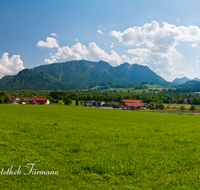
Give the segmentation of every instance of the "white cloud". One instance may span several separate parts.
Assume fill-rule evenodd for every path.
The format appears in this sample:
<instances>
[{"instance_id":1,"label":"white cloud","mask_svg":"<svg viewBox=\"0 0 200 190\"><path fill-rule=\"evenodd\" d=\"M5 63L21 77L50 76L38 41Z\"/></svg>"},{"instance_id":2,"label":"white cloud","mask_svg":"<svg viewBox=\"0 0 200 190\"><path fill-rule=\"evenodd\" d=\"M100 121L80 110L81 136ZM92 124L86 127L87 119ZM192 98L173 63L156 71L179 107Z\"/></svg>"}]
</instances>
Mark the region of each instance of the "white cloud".
<instances>
[{"instance_id":1,"label":"white cloud","mask_svg":"<svg viewBox=\"0 0 200 190\"><path fill-rule=\"evenodd\" d=\"M58 48L58 52L54 55L51 56L50 59L45 59L45 62L50 63L57 62L58 59L72 59L79 60L83 59L93 61L99 61L101 60L106 61L113 65L118 65L122 63L123 62L119 55L114 51L112 49L110 55L108 54L103 50L99 48L100 47L93 42L91 42L87 47L79 42L71 47L65 46L61 47Z\"/></svg>"},{"instance_id":2,"label":"white cloud","mask_svg":"<svg viewBox=\"0 0 200 190\"><path fill-rule=\"evenodd\" d=\"M114 43L113 42L110 46L110 48L113 48L114 47Z\"/></svg>"},{"instance_id":3,"label":"white cloud","mask_svg":"<svg viewBox=\"0 0 200 190\"><path fill-rule=\"evenodd\" d=\"M147 23L142 26L137 26L131 27L122 32L113 30L108 34L117 38L119 42L127 46L133 46L134 48L127 51L128 53L132 53L133 57L128 59L132 62L137 60L139 64L145 64L149 61L148 65L150 66L151 63L159 63L157 68L157 72L162 72L163 76L170 78L175 74L178 74L180 71L177 70L175 66L182 63L181 60L185 57L180 53L179 53L176 47L180 42L193 42L193 46L196 46L196 42L200 41L200 28L196 26L189 25L188 27L184 26L177 26L164 22L162 28L159 23L153 20L151 23Z\"/></svg>"},{"instance_id":4,"label":"white cloud","mask_svg":"<svg viewBox=\"0 0 200 190\"><path fill-rule=\"evenodd\" d=\"M135 54L139 56L144 57L148 56L150 52L150 50L146 48L137 48L135 49L130 49L126 52L130 53Z\"/></svg>"},{"instance_id":5,"label":"white cloud","mask_svg":"<svg viewBox=\"0 0 200 190\"><path fill-rule=\"evenodd\" d=\"M9 53L5 52L2 56L2 58L0 60L0 78L1 78L5 75L9 75L16 74L20 71L24 69L23 62L20 58L20 55L14 55L10 58L8 57Z\"/></svg>"},{"instance_id":6,"label":"white cloud","mask_svg":"<svg viewBox=\"0 0 200 190\"><path fill-rule=\"evenodd\" d=\"M191 43L191 47L196 47L197 45L197 43L193 43L192 45Z\"/></svg>"},{"instance_id":7,"label":"white cloud","mask_svg":"<svg viewBox=\"0 0 200 190\"><path fill-rule=\"evenodd\" d=\"M44 62L49 63L49 64L54 63L53 61L49 59L45 59Z\"/></svg>"},{"instance_id":8,"label":"white cloud","mask_svg":"<svg viewBox=\"0 0 200 190\"><path fill-rule=\"evenodd\" d=\"M161 61L156 61L158 62L154 61L154 64L159 65L157 64L161 64Z\"/></svg>"},{"instance_id":9,"label":"white cloud","mask_svg":"<svg viewBox=\"0 0 200 190\"><path fill-rule=\"evenodd\" d=\"M78 41L78 38L76 38L75 41Z\"/></svg>"},{"instance_id":10,"label":"white cloud","mask_svg":"<svg viewBox=\"0 0 200 190\"><path fill-rule=\"evenodd\" d=\"M196 63L199 63L199 60L196 60Z\"/></svg>"},{"instance_id":11,"label":"white cloud","mask_svg":"<svg viewBox=\"0 0 200 190\"><path fill-rule=\"evenodd\" d=\"M57 34L55 33L51 33L52 36L57 36Z\"/></svg>"},{"instance_id":12,"label":"white cloud","mask_svg":"<svg viewBox=\"0 0 200 190\"><path fill-rule=\"evenodd\" d=\"M200 64L196 64L196 67L200 66L198 65Z\"/></svg>"},{"instance_id":13,"label":"white cloud","mask_svg":"<svg viewBox=\"0 0 200 190\"><path fill-rule=\"evenodd\" d=\"M104 33L100 30L97 30L98 33L102 34Z\"/></svg>"},{"instance_id":14,"label":"white cloud","mask_svg":"<svg viewBox=\"0 0 200 190\"><path fill-rule=\"evenodd\" d=\"M102 27L102 24L100 24L99 27Z\"/></svg>"},{"instance_id":15,"label":"white cloud","mask_svg":"<svg viewBox=\"0 0 200 190\"><path fill-rule=\"evenodd\" d=\"M131 64L134 64L135 63L147 66L146 62L145 64L144 62L144 58L140 57L134 57L130 59L130 58L125 55L122 55L121 60L122 58L123 62L127 62Z\"/></svg>"},{"instance_id":16,"label":"white cloud","mask_svg":"<svg viewBox=\"0 0 200 190\"><path fill-rule=\"evenodd\" d=\"M55 38L49 37L47 37L46 40L46 42L45 42L41 40L37 43L38 48L39 47L54 48L58 48L59 47L58 42Z\"/></svg>"},{"instance_id":17,"label":"white cloud","mask_svg":"<svg viewBox=\"0 0 200 190\"><path fill-rule=\"evenodd\" d=\"M152 17L148 15L147 17L151 19L152 19Z\"/></svg>"},{"instance_id":18,"label":"white cloud","mask_svg":"<svg viewBox=\"0 0 200 190\"><path fill-rule=\"evenodd\" d=\"M147 64L143 62L149 62L148 58L149 54L149 50L146 48L137 48L135 49L130 49L126 52L133 54L133 57L131 59L125 55L122 56L122 60L131 64L137 63L143 65L147 65Z\"/></svg>"}]
</instances>

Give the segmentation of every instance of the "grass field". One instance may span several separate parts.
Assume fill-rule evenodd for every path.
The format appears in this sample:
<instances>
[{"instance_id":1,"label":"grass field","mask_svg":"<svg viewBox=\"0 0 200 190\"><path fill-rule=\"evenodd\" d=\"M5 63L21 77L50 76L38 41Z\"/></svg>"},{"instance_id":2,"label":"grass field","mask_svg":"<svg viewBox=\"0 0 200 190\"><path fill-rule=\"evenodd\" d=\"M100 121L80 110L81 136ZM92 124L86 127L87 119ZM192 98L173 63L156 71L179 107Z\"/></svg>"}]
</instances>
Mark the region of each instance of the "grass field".
<instances>
[{"instance_id":1,"label":"grass field","mask_svg":"<svg viewBox=\"0 0 200 190\"><path fill-rule=\"evenodd\" d=\"M0 189L100 189L200 189L200 122L200 115L189 115L173 114L111 110L59 105L40 106L34 105L0 105L0 164L0 172L9 168L13 165L14 172L21 165L21 175L0 175ZM36 171L58 171L60 175L23 175L23 173L28 173L30 169L26 167L26 163L34 163Z\"/></svg>"},{"instance_id":2,"label":"grass field","mask_svg":"<svg viewBox=\"0 0 200 190\"><path fill-rule=\"evenodd\" d=\"M135 89L135 87L127 88L117 88L101 89L98 90L102 91L113 91L126 92L130 91L136 93L143 93L145 91L147 93L149 93L153 91L151 90L158 90L153 92L156 92L158 92L164 89L164 87L159 86L161 85L152 84L154 85L147 84L143 85L149 88L147 89ZM102 86L98 86L98 85L96 86L90 89L95 90L96 90L100 87L104 87Z\"/></svg>"}]
</instances>

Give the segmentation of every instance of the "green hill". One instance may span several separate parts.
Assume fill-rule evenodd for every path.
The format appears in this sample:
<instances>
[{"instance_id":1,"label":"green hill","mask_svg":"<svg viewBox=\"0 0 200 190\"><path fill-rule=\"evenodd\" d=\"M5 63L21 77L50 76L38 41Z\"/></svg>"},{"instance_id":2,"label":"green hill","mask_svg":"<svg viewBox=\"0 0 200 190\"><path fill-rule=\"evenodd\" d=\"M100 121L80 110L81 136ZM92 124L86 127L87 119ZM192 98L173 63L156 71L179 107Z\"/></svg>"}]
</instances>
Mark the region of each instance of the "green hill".
<instances>
[{"instance_id":1,"label":"green hill","mask_svg":"<svg viewBox=\"0 0 200 190\"><path fill-rule=\"evenodd\" d=\"M66 89L67 87L67 85L60 82L58 80L51 76L42 72L36 72L32 70L26 69L25 69L21 71L8 82L8 83L1 86L0 85L0 90L4 90L8 91L13 90L49 90Z\"/></svg>"},{"instance_id":2,"label":"green hill","mask_svg":"<svg viewBox=\"0 0 200 190\"><path fill-rule=\"evenodd\" d=\"M153 82L156 84L164 86L168 86L171 84L159 76L151 70L146 66L136 64L130 65L129 63L125 63L115 67L113 67L106 62L102 61L96 62L92 62L84 60L78 61L70 61L63 63L56 63L48 65L43 65L32 69L37 72L41 72L42 71L54 77L60 81L65 83L72 84L80 85L97 84L101 82L125 83L131 82L144 81Z\"/></svg>"},{"instance_id":3,"label":"green hill","mask_svg":"<svg viewBox=\"0 0 200 190\"><path fill-rule=\"evenodd\" d=\"M15 76L16 75L9 75L2 77L0 80L0 86L7 84L8 82L12 80Z\"/></svg>"},{"instance_id":4,"label":"green hill","mask_svg":"<svg viewBox=\"0 0 200 190\"><path fill-rule=\"evenodd\" d=\"M155 84L163 86L169 86L171 83L165 80L152 71L149 67L136 64L130 65L129 63L125 63L115 67L112 66L108 63L103 61L95 62L88 61L84 60L78 61L70 61L62 63L57 63L39 66L32 69L25 69L14 76L7 76L3 77L0 81L0 90L5 90L9 91L16 90L56 90L75 89L90 88L95 86L103 82L118 84L124 84L126 83L143 81L152 82Z\"/></svg>"}]
</instances>

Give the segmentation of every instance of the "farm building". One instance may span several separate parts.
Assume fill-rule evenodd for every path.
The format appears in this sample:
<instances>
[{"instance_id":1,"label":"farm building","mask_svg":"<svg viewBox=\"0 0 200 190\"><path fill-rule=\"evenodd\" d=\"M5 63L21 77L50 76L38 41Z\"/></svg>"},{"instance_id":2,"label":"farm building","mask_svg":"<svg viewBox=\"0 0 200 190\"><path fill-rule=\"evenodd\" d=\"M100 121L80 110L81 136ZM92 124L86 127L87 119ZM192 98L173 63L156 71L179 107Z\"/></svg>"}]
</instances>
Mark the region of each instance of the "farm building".
<instances>
[{"instance_id":1,"label":"farm building","mask_svg":"<svg viewBox=\"0 0 200 190\"><path fill-rule=\"evenodd\" d=\"M122 107L122 104L120 104L117 102L112 101L112 102L105 103L103 106L106 107L112 107L114 105L118 105L116 106Z\"/></svg>"},{"instance_id":2,"label":"farm building","mask_svg":"<svg viewBox=\"0 0 200 190\"><path fill-rule=\"evenodd\" d=\"M27 105L28 104L32 104L45 105L49 105L50 104L50 100L47 98L42 98L34 97L32 98L26 98Z\"/></svg>"},{"instance_id":3,"label":"farm building","mask_svg":"<svg viewBox=\"0 0 200 190\"><path fill-rule=\"evenodd\" d=\"M105 102L103 101L95 101L95 106L98 107L99 107L105 104Z\"/></svg>"},{"instance_id":4,"label":"farm building","mask_svg":"<svg viewBox=\"0 0 200 190\"><path fill-rule=\"evenodd\" d=\"M19 102L20 100L20 98L19 97L11 96L9 100L9 103L11 103L15 104Z\"/></svg>"},{"instance_id":5,"label":"farm building","mask_svg":"<svg viewBox=\"0 0 200 190\"><path fill-rule=\"evenodd\" d=\"M95 100L89 100L85 102L85 105L88 107L95 106Z\"/></svg>"},{"instance_id":6,"label":"farm building","mask_svg":"<svg viewBox=\"0 0 200 190\"><path fill-rule=\"evenodd\" d=\"M125 109L131 110L142 109L146 109L146 108L148 104L146 103L144 103L140 100L124 100L126 99L122 100L126 103L123 105L124 110Z\"/></svg>"},{"instance_id":7,"label":"farm building","mask_svg":"<svg viewBox=\"0 0 200 190\"><path fill-rule=\"evenodd\" d=\"M99 107L103 105L104 104L106 103L103 101L101 101L89 100L90 101L86 101L86 106L90 107L93 106Z\"/></svg>"}]
</instances>

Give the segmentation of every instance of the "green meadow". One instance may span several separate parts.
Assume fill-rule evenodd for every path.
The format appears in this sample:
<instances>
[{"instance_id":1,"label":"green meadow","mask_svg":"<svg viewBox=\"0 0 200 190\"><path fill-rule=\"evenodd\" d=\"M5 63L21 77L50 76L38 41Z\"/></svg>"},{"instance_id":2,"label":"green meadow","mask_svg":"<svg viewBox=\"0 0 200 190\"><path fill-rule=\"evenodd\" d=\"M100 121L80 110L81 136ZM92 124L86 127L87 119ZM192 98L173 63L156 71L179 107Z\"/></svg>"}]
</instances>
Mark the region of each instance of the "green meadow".
<instances>
[{"instance_id":1,"label":"green meadow","mask_svg":"<svg viewBox=\"0 0 200 190\"><path fill-rule=\"evenodd\" d=\"M68 189L106 189L167 189L200 189L200 115L190 115L158 113L116 110L59 105L40 106L34 105L0 105L0 189ZM58 175L36 175L31 173L27 175L31 169L25 166L28 163L33 163L35 171L58 171ZM5 171L13 165L12 171L16 171L21 166L19 175L3 175L2 169Z\"/></svg>"}]
</instances>

